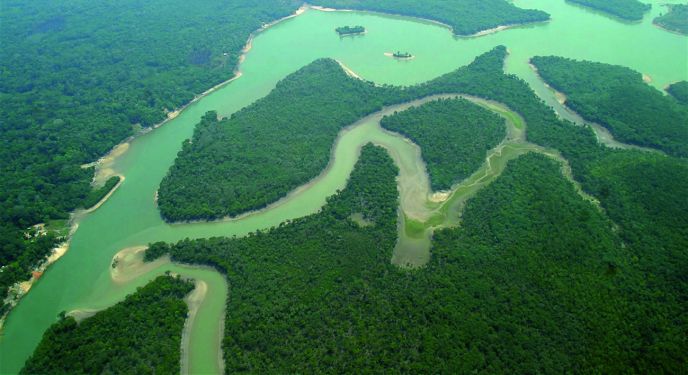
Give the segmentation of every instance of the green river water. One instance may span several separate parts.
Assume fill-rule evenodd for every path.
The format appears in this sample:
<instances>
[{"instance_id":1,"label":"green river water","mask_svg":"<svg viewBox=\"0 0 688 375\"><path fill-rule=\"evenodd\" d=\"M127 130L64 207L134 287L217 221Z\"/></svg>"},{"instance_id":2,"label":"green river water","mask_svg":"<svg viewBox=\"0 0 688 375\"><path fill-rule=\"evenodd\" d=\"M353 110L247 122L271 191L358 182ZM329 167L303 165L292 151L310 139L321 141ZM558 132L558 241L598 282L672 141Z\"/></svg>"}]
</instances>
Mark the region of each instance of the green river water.
<instances>
[{"instance_id":1,"label":"green river water","mask_svg":"<svg viewBox=\"0 0 688 375\"><path fill-rule=\"evenodd\" d=\"M185 238L240 235L277 225L281 222L315 212L324 204L326 197L343 187L357 157L361 144L371 140L387 146L400 167L416 172L416 177L400 182L403 191L426 194L427 177L417 174L424 169L414 145L381 131L373 118L342 134L334 152L334 162L318 179L267 210L232 221L170 225L161 220L154 201L155 191L185 139L192 135L194 125L207 110L215 110L226 116L267 94L279 79L320 57L334 57L366 79L381 83L408 85L425 81L469 63L477 56L502 43L511 50L505 69L525 79L538 94L564 117L576 120L576 116L566 111L528 65L527 60L534 55L556 55L624 65L650 76L654 86L660 89L670 83L688 78L688 38L652 26L652 17L666 10L655 0L653 9L640 23L625 23L559 0L516 0L517 7L544 9L553 16L551 22L511 29L478 38L455 38L448 29L433 24L402 18L355 12L325 12L310 10L299 16L280 23L257 36L241 67L242 77L193 104L164 126L133 140L127 152L115 159L112 168L127 179L102 207L80 219L78 229L72 237L70 250L44 274L8 317L0 341L0 373L17 373L37 344L46 328L56 320L59 312L83 309L102 309L115 303L154 277L168 270L206 282L208 289L189 333L188 370L194 373L215 373L221 370L217 357L227 285L223 277L214 271L166 263L126 283L114 283L110 273L113 256L123 249L162 240L172 242ZM339 38L333 29L337 26L363 24L369 32L364 36ZM417 57L410 61L398 61L383 55L394 50L410 51ZM409 217L404 231L412 231L416 213L411 198L408 204L402 204ZM447 210L458 210L464 193L459 192L450 198ZM426 254L414 254L411 259L395 259L395 263L423 263ZM457 188L470 191L481 185L469 182ZM519 144L503 150L518 155ZM501 158L495 173L501 168L507 158Z\"/></svg>"}]
</instances>

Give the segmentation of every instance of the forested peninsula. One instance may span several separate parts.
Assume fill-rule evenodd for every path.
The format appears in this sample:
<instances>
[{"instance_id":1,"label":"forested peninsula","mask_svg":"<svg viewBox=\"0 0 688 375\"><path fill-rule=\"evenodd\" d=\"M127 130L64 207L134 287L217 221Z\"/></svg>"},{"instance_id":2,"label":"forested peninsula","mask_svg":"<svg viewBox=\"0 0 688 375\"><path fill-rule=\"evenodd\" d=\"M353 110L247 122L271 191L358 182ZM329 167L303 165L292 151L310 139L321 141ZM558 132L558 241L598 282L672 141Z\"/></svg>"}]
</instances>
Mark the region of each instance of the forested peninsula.
<instances>
[{"instance_id":1,"label":"forested peninsula","mask_svg":"<svg viewBox=\"0 0 688 375\"><path fill-rule=\"evenodd\" d=\"M568 2L588 7L628 21L641 21L645 13L651 9L651 5L637 0L567 0Z\"/></svg>"},{"instance_id":2,"label":"forested peninsula","mask_svg":"<svg viewBox=\"0 0 688 375\"><path fill-rule=\"evenodd\" d=\"M396 238L397 201L394 181L395 167L381 149L366 146L345 190L330 199L320 213L242 238L219 238L153 245L146 256L151 259L169 252L176 261L212 265L227 276L232 297L228 301L224 350L227 371L279 372L345 370L339 366L374 372L383 370L457 372L471 371L536 373L587 372L684 372L687 360L683 346L688 323L678 318L688 313L683 297L688 290L683 274L688 264L688 200L688 166L683 159L646 152L610 149L598 143L591 129L559 119L520 78L502 73L506 49L500 46L466 66L427 83L403 90L409 98L436 93L464 93L500 102L517 111L527 123L527 140L559 151L570 163L575 180L600 201L601 210L581 198L561 174L561 166L541 155L527 155L509 163L504 173L465 205L460 227L435 233L430 261L424 270L402 271L389 263ZM350 219L357 212L375 225L361 227ZM435 139L425 147L448 147Z\"/></svg>"},{"instance_id":3,"label":"forested peninsula","mask_svg":"<svg viewBox=\"0 0 688 375\"><path fill-rule=\"evenodd\" d=\"M596 122L605 127L620 141L637 145L656 148L674 156L688 157L688 107L677 102L644 82L641 74L625 67L586 61L578 61L561 57L550 56L531 58L532 65L536 66L539 74L549 85L565 94L567 99L565 104L588 121Z\"/></svg>"},{"instance_id":4,"label":"forested peninsula","mask_svg":"<svg viewBox=\"0 0 688 375\"><path fill-rule=\"evenodd\" d=\"M176 109L211 87L232 77L242 50L250 34L263 24L291 14L302 3L289 0L251 0L235 2L206 1L198 4L175 0L96 2L38 0L29 2L10 0L4 2L0 18L4 45L0 50L0 99L0 228L0 284L0 300L5 300L10 285L29 278L32 270L63 238L50 234L39 239L25 237L24 233L30 225L69 218L69 212L80 206L89 206L100 193L92 193L93 168L81 168L105 154L114 146L140 129L164 121L167 112ZM0 318L9 306L4 304L0 309ZM169 28L169 20L178 20L175 27Z\"/></svg>"},{"instance_id":5,"label":"forested peninsula","mask_svg":"<svg viewBox=\"0 0 688 375\"><path fill-rule=\"evenodd\" d=\"M466 36L502 26L506 26L548 21L550 17L547 13L539 10L525 9L518 8L510 2L502 0L439 0L429 1L407 0L314 0L308 2L314 5L343 9L364 10L422 18L439 22L447 25L452 28L454 34Z\"/></svg>"},{"instance_id":6,"label":"forested peninsula","mask_svg":"<svg viewBox=\"0 0 688 375\"><path fill-rule=\"evenodd\" d=\"M4 301L10 285L29 278L31 270L64 238L54 233L39 238L26 238L25 233L30 226L57 220L66 221L71 211L81 206L89 206L98 192L92 192L93 168L86 167L131 135L166 119L168 114L212 87L233 77L243 49L251 33L276 20L294 13L303 2L292 0L247 0L227 2L212 0L196 3L154 0L143 2L131 0L89 3L73 0L58 2L43 0L30 1L9 0L4 2L0 18L4 44L0 51L0 96L3 104L0 108L0 232L0 299ZM469 34L500 25L547 20L545 12L520 9L503 0L464 0L416 2L409 0L355 2L333 0L316 2L320 5L338 6L423 17L447 23L459 34ZM0 316L10 307L3 303ZM175 20L175 27L169 28L169 20Z\"/></svg>"},{"instance_id":7,"label":"forested peninsula","mask_svg":"<svg viewBox=\"0 0 688 375\"><path fill-rule=\"evenodd\" d=\"M91 374L102 373L171 374L180 372L180 351L182 331L188 309L183 299L194 287L192 282L171 276L160 276L131 295L127 296L125 300L78 323L73 317L62 315L59 321L49 328L34 353L27 361L21 374Z\"/></svg>"},{"instance_id":8,"label":"forested peninsula","mask_svg":"<svg viewBox=\"0 0 688 375\"><path fill-rule=\"evenodd\" d=\"M658 17L653 20L653 23L665 29L679 33L684 35L688 35L688 4L667 4L668 9L667 13Z\"/></svg>"},{"instance_id":9,"label":"forested peninsula","mask_svg":"<svg viewBox=\"0 0 688 375\"><path fill-rule=\"evenodd\" d=\"M380 123L382 127L406 136L421 148L423 158L426 163L432 189L436 191L451 189L452 185L470 176L484 161L487 151L497 145L506 135L504 120L499 116L465 99L445 99L431 102L384 118Z\"/></svg>"}]
</instances>

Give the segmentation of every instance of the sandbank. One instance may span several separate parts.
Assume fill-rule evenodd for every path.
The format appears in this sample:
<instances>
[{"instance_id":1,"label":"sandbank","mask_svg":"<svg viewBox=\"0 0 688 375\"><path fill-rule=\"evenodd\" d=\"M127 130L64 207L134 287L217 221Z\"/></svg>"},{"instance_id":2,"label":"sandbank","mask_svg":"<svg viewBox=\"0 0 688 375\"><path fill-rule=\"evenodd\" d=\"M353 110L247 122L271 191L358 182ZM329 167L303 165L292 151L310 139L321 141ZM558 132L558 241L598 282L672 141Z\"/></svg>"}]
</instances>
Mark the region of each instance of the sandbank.
<instances>
[{"instance_id":1,"label":"sandbank","mask_svg":"<svg viewBox=\"0 0 688 375\"><path fill-rule=\"evenodd\" d=\"M110 273L112 281L117 284L123 284L135 279L161 266L171 262L170 256L166 255L151 262L144 262L144 254L148 247L146 246L136 246L123 249L113 256L112 265L110 269Z\"/></svg>"}]
</instances>

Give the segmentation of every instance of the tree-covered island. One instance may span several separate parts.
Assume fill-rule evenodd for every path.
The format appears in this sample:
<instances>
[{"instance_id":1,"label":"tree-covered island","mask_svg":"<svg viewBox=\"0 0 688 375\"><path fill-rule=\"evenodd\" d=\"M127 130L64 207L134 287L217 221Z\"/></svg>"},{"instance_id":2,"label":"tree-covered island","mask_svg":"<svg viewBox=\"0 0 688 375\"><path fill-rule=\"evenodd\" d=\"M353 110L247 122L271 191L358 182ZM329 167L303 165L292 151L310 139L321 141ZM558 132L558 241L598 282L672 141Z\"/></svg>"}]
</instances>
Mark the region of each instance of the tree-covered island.
<instances>
[{"instance_id":1,"label":"tree-covered island","mask_svg":"<svg viewBox=\"0 0 688 375\"><path fill-rule=\"evenodd\" d=\"M355 35L364 34L366 31L365 27L358 25L360 26L344 26L336 28L335 30L339 35L340 36Z\"/></svg>"}]
</instances>

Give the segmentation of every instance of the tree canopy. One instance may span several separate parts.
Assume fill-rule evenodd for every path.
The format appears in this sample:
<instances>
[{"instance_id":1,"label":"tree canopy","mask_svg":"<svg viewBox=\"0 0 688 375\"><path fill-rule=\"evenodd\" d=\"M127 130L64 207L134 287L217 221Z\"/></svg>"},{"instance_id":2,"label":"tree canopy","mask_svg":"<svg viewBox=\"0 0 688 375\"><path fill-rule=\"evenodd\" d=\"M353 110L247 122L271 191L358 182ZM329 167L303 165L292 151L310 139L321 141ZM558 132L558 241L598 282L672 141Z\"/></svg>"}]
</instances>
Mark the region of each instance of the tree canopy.
<instances>
[{"instance_id":1,"label":"tree canopy","mask_svg":"<svg viewBox=\"0 0 688 375\"><path fill-rule=\"evenodd\" d=\"M540 10L522 9L515 6L510 2L502 0L453 0L431 1L407 0L312 0L310 4L343 9L349 9L364 10L403 15L433 20L443 23L451 27L456 35L470 35L500 26L504 26L547 21L551 17L545 12Z\"/></svg>"},{"instance_id":2,"label":"tree canopy","mask_svg":"<svg viewBox=\"0 0 688 375\"><path fill-rule=\"evenodd\" d=\"M555 56L541 57L537 56L530 60L536 66L541 77L549 84L566 95L566 105L578 113L587 120L598 123L607 128L620 141L642 146L653 147L672 155L683 157L688 156L688 106L682 105L644 82L641 74L625 67L594 62L580 61Z\"/></svg>"},{"instance_id":3,"label":"tree canopy","mask_svg":"<svg viewBox=\"0 0 688 375\"><path fill-rule=\"evenodd\" d=\"M665 14L659 16L654 19L653 23L662 27L668 30L680 33L684 35L688 35L688 4L667 4L669 11Z\"/></svg>"},{"instance_id":4,"label":"tree canopy","mask_svg":"<svg viewBox=\"0 0 688 375\"><path fill-rule=\"evenodd\" d=\"M594 9L625 20L632 21L640 21L646 12L651 9L651 5L635 0L567 0L567 1Z\"/></svg>"},{"instance_id":5,"label":"tree canopy","mask_svg":"<svg viewBox=\"0 0 688 375\"><path fill-rule=\"evenodd\" d=\"M404 135L421 147L423 160L426 164L433 191L450 189L452 185L466 178L479 168L484 161L487 151L496 146L506 135L504 119L488 110L483 108L464 99L450 99L435 101L383 118L380 126Z\"/></svg>"},{"instance_id":6,"label":"tree canopy","mask_svg":"<svg viewBox=\"0 0 688 375\"><path fill-rule=\"evenodd\" d=\"M22 374L89 374L104 373L171 374L180 372L180 350L182 329L187 315L188 307L182 299L193 289L193 283L170 276L160 276L119 303L77 323L73 317L64 315L44 333L42 340L21 371Z\"/></svg>"}]
</instances>

